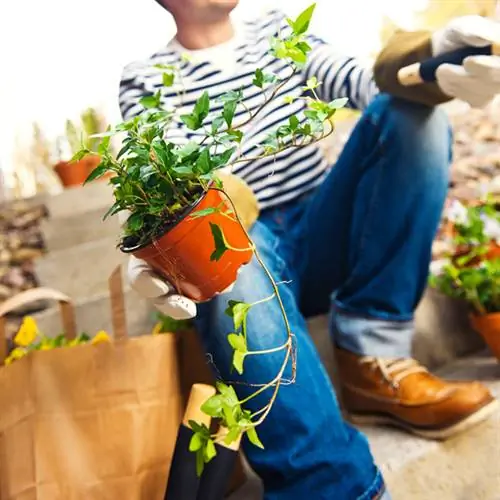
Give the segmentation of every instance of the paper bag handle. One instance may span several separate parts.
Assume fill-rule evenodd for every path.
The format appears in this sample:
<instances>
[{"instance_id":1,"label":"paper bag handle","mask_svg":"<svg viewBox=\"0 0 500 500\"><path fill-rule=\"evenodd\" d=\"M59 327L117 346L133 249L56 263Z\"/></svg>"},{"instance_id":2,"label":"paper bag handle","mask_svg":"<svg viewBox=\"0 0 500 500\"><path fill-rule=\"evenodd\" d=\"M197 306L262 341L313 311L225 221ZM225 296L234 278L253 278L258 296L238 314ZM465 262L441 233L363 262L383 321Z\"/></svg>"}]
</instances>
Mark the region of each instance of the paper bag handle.
<instances>
[{"instance_id":1,"label":"paper bag handle","mask_svg":"<svg viewBox=\"0 0 500 500\"><path fill-rule=\"evenodd\" d=\"M6 320L5 316L19 308L40 300L53 300L59 302L62 323L65 336L70 340L75 338L77 334L74 308L71 299L66 295L56 290L49 288L42 287L32 289L22 292L7 300L0 305L0 364L4 363L7 353L6 324Z\"/></svg>"},{"instance_id":2,"label":"paper bag handle","mask_svg":"<svg viewBox=\"0 0 500 500\"><path fill-rule=\"evenodd\" d=\"M122 266L118 265L111 274L108 280L108 284L110 296L111 308L111 316L113 328L113 334L115 339L120 340L124 339L128 337L126 321L122 274L121 270Z\"/></svg>"}]
</instances>

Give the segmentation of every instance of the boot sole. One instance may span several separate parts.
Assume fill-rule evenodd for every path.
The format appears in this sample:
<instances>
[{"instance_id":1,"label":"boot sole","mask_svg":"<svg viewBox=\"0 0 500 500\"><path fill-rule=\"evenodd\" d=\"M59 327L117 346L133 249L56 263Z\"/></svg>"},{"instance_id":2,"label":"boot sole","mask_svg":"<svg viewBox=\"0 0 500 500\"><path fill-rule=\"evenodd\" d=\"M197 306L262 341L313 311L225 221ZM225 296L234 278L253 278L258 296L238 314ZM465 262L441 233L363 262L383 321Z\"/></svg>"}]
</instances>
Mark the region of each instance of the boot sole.
<instances>
[{"instance_id":1,"label":"boot sole","mask_svg":"<svg viewBox=\"0 0 500 500\"><path fill-rule=\"evenodd\" d=\"M490 418L500 408L500 404L496 399L489 403L464 419L448 427L437 429L426 429L413 426L410 424L388 415L364 414L346 412L347 419L354 424L361 425L388 425L397 427L423 438L435 440L445 440L464 432Z\"/></svg>"}]
</instances>

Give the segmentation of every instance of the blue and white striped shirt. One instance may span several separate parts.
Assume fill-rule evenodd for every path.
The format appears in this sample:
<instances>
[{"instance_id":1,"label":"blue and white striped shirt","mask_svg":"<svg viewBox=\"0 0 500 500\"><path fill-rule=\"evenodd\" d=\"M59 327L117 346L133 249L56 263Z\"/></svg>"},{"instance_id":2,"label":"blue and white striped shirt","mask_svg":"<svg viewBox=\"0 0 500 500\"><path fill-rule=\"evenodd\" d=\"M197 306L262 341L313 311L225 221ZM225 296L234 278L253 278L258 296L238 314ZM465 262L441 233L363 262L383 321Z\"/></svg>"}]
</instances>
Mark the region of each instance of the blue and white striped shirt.
<instances>
[{"instance_id":1,"label":"blue and white striped shirt","mask_svg":"<svg viewBox=\"0 0 500 500\"><path fill-rule=\"evenodd\" d=\"M290 69L285 62L274 57L269 51L269 38L278 34L286 36L291 32L283 14L277 11L270 11L265 17L245 23L239 41L234 47L234 66L229 74L209 60L193 62L185 59L178 43L174 41L146 60L129 64L124 70L120 87L120 107L123 118L128 119L140 113L143 109L138 101L142 96L151 94L162 88L162 104L168 109L175 108L178 116L191 112L193 105L206 89L212 99L226 92L243 90L244 99L235 116L234 123L243 122L249 109L252 112L259 108L265 98L261 90L252 84L255 70L260 67L266 74L271 72L284 79L290 75ZM317 90L319 97L326 101L347 96L351 108L363 109L378 91L373 79L372 68L362 66L356 59L336 53L331 45L316 37L308 34L307 41L312 48L305 68L291 78L275 97L244 130L245 137L241 147L243 156L250 158L259 154L259 145L270 131L287 122L290 116L295 115L300 118L305 108L304 100L295 100L292 104L285 103L284 96L300 96L303 92L302 87L308 78L315 75L322 84ZM329 167L320 147L316 144L301 148L293 148L268 158L239 163L233 166L232 172L246 181L255 193L262 209L289 201L314 188L321 183ZM196 139L203 132L189 130L179 119L166 134L169 139L180 144ZM162 71L153 66L157 64L174 65L180 70L173 87L162 87ZM211 113L221 111L223 104L216 101L211 108ZM211 124L210 114L205 123Z\"/></svg>"}]
</instances>

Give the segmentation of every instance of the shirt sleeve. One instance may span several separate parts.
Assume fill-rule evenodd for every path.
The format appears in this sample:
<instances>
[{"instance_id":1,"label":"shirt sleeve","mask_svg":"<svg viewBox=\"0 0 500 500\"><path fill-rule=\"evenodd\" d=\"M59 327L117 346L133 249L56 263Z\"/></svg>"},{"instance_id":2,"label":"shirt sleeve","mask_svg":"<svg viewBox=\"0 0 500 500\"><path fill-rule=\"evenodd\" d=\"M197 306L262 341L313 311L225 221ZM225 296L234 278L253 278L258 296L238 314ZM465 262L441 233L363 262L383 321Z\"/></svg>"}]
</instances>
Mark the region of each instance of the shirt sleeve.
<instances>
[{"instance_id":1,"label":"shirt sleeve","mask_svg":"<svg viewBox=\"0 0 500 500\"><path fill-rule=\"evenodd\" d=\"M140 71L136 64L130 64L123 69L119 89L119 106L121 114L123 120L127 120L136 116L143 111L143 108L138 101L146 94L143 85L140 81L139 75Z\"/></svg>"},{"instance_id":2,"label":"shirt sleeve","mask_svg":"<svg viewBox=\"0 0 500 500\"><path fill-rule=\"evenodd\" d=\"M306 80L314 76L322 83L316 90L320 99L327 102L339 98L348 98L347 107L363 110L373 99L379 91L374 79L373 67L363 63L358 59L336 52L332 46L316 36L309 35L306 40L313 49L309 52L304 74Z\"/></svg>"}]
</instances>

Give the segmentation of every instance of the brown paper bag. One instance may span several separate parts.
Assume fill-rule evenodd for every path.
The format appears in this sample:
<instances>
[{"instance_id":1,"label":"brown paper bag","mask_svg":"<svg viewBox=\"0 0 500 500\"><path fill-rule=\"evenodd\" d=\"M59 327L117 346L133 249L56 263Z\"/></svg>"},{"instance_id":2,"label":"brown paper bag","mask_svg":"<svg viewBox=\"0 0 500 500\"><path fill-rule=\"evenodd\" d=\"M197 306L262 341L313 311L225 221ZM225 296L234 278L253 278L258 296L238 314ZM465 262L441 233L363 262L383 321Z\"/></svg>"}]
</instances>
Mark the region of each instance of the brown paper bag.
<instances>
[{"instance_id":1,"label":"brown paper bag","mask_svg":"<svg viewBox=\"0 0 500 500\"><path fill-rule=\"evenodd\" d=\"M111 343L60 348L49 351L36 351L8 366L0 366L0 500L163 500L171 458L181 417L181 401L174 335L147 336L131 339L126 336L120 268L110 277L115 341ZM65 334L73 338L76 333L73 307L69 298L53 290L43 288L25 292L4 303L0 308L1 319L9 312L34 300L43 299L60 301ZM2 364L5 357L5 320L0 319L0 339Z\"/></svg>"}]
</instances>

